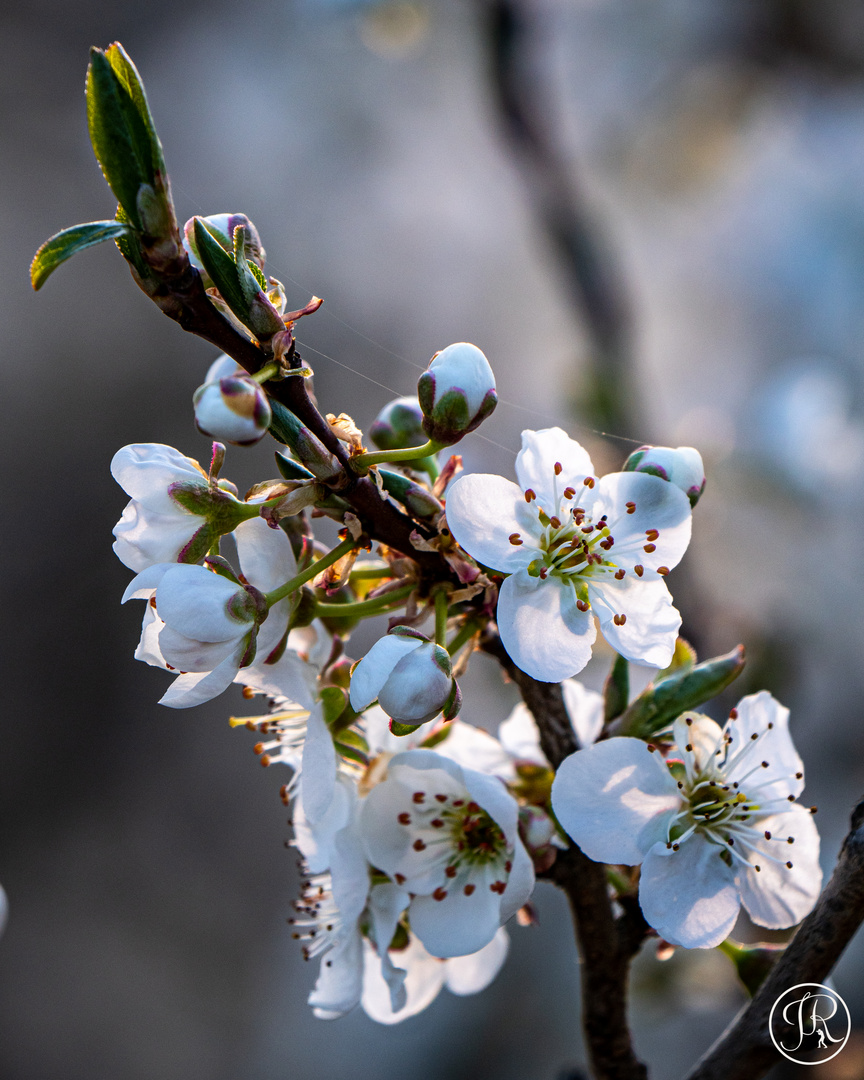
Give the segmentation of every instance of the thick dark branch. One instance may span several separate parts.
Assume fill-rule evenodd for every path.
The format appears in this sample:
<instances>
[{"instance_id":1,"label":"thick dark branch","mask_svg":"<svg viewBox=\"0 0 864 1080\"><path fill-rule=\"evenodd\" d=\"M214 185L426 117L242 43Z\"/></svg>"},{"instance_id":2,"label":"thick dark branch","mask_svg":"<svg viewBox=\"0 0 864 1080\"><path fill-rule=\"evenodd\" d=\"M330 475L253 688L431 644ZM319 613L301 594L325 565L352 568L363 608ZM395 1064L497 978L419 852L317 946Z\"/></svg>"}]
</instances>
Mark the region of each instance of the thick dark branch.
<instances>
[{"instance_id":1,"label":"thick dark branch","mask_svg":"<svg viewBox=\"0 0 864 1080\"><path fill-rule=\"evenodd\" d=\"M567 894L573 916L581 963L582 1006L586 1040L594 1076L601 1080L646 1080L647 1071L634 1055L627 1023L626 1009L629 962L643 941L647 929L637 904L625 906L624 913L617 921L613 914L607 886L605 867L588 859L574 843L559 855L548 876ZM488 632L480 644L484 651L494 656L518 687L526 704L537 722L543 752L556 769L564 759L580 748L564 703L560 684L539 682L517 667L504 648L496 632Z\"/></svg>"},{"instance_id":2,"label":"thick dark branch","mask_svg":"<svg viewBox=\"0 0 864 1080\"><path fill-rule=\"evenodd\" d=\"M850 831L846 838L832 877L810 915L804 920L794 938L750 1003L688 1076L686 1080L759 1080L780 1058L769 1036L769 1015L773 1004L783 992L801 983L823 983L864 919L864 800L853 811Z\"/></svg>"}]
</instances>

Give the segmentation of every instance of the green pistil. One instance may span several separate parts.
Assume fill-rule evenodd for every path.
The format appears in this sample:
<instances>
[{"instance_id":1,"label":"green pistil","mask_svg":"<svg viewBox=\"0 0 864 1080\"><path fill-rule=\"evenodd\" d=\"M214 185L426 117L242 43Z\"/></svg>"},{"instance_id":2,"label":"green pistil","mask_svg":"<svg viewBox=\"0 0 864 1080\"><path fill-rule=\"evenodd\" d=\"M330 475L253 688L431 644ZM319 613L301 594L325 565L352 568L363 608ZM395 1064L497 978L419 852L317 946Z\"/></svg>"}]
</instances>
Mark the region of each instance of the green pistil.
<instances>
[{"instance_id":1,"label":"green pistil","mask_svg":"<svg viewBox=\"0 0 864 1080\"><path fill-rule=\"evenodd\" d=\"M500 828L486 812L479 808L475 810L470 808L466 812L443 811L442 816L451 819L451 834L458 853L457 862L466 862L474 865L490 863L500 858L506 851L506 840Z\"/></svg>"}]
</instances>

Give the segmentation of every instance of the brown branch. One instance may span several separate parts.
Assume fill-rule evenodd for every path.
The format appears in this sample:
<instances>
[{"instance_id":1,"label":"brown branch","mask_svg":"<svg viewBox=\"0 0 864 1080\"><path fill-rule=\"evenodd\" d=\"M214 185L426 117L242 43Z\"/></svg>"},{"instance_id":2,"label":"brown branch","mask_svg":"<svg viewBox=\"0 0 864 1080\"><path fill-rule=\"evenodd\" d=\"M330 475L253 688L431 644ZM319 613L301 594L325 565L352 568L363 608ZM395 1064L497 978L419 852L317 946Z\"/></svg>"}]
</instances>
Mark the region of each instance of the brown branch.
<instances>
[{"instance_id":1,"label":"brown branch","mask_svg":"<svg viewBox=\"0 0 864 1080\"><path fill-rule=\"evenodd\" d=\"M580 956L583 1019L587 1046L594 1076L599 1080L645 1080L648 1072L633 1051L626 1015L627 983L630 961L638 950L648 929L637 903L625 903L623 914L615 920L608 892L605 868L589 859L574 843L566 851L560 852L548 876L566 892L571 909ZM580 748L564 703L560 684L536 681L516 666L504 648L496 632L486 632L480 648L496 658L519 689L538 726L542 751L556 770L564 759Z\"/></svg>"},{"instance_id":2,"label":"brown branch","mask_svg":"<svg viewBox=\"0 0 864 1080\"><path fill-rule=\"evenodd\" d=\"M783 992L801 983L823 983L864 919L864 800L853 811L850 831L845 839L835 870L814 909L801 925L795 936L751 1002L689 1074L686 1080L759 1080L780 1058L769 1036L769 1014L774 1003Z\"/></svg>"}]
</instances>

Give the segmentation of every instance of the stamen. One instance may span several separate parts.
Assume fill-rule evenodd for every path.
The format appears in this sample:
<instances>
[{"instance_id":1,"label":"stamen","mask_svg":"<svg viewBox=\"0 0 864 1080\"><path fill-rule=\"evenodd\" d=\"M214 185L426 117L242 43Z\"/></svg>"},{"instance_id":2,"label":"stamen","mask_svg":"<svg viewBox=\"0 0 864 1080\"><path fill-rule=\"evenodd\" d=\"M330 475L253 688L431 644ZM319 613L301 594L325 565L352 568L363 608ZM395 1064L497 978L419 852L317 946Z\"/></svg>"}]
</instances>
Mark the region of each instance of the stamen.
<instances>
[{"instance_id":1,"label":"stamen","mask_svg":"<svg viewBox=\"0 0 864 1080\"><path fill-rule=\"evenodd\" d=\"M577 600L576 603L578 610L585 612L590 609L590 604L587 602L581 600Z\"/></svg>"},{"instance_id":2,"label":"stamen","mask_svg":"<svg viewBox=\"0 0 864 1080\"><path fill-rule=\"evenodd\" d=\"M563 470L560 462L555 462L554 467L555 476L559 476Z\"/></svg>"},{"instance_id":3,"label":"stamen","mask_svg":"<svg viewBox=\"0 0 864 1080\"><path fill-rule=\"evenodd\" d=\"M656 544L650 543L643 546L643 550L647 553L653 553L656 549Z\"/></svg>"},{"instance_id":4,"label":"stamen","mask_svg":"<svg viewBox=\"0 0 864 1080\"><path fill-rule=\"evenodd\" d=\"M642 577L644 573L644 567L637 563L634 567L634 571L638 577Z\"/></svg>"},{"instance_id":5,"label":"stamen","mask_svg":"<svg viewBox=\"0 0 864 1080\"><path fill-rule=\"evenodd\" d=\"M518 546L522 545L523 541L519 533L514 533L509 536L509 541L511 545Z\"/></svg>"},{"instance_id":6,"label":"stamen","mask_svg":"<svg viewBox=\"0 0 864 1080\"><path fill-rule=\"evenodd\" d=\"M625 576L626 571L622 568L617 570L614 576L617 580L622 580Z\"/></svg>"},{"instance_id":7,"label":"stamen","mask_svg":"<svg viewBox=\"0 0 864 1080\"><path fill-rule=\"evenodd\" d=\"M595 485L595 481L593 477L586 477L583 482L585 487L586 485L589 489L593 489Z\"/></svg>"},{"instance_id":8,"label":"stamen","mask_svg":"<svg viewBox=\"0 0 864 1080\"><path fill-rule=\"evenodd\" d=\"M646 530L646 536L649 541L655 541L659 536L659 531L655 529Z\"/></svg>"},{"instance_id":9,"label":"stamen","mask_svg":"<svg viewBox=\"0 0 864 1080\"><path fill-rule=\"evenodd\" d=\"M661 566L657 568L656 572L662 576L666 576L670 572L668 567L664 566Z\"/></svg>"},{"instance_id":10,"label":"stamen","mask_svg":"<svg viewBox=\"0 0 864 1080\"><path fill-rule=\"evenodd\" d=\"M616 614L613 618L614 625L623 626L626 622L627 617L626 614Z\"/></svg>"},{"instance_id":11,"label":"stamen","mask_svg":"<svg viewBox=\"0 0 864 1080\"><path fill-rule=\"evenodd\" d=\"M626 508L628 514L632 514L636 511L636 506L635 502L630 501L625 504Z\"/></svg>"},{"instance_id":12,"label":"stamen","mask_svg":"<svg viewBox=\"0 0 864 1080\"><path fill-rule=\"evenodd\" d=\"M575 489L571 487L568 487L564 489L563 497L568 500L572 499L575 495Z\"/></svg>"},{"instance_id":13,"label":"stamen","mask_svg":"<svg viewBox=\"0 0 864 1080\"><path fill-rule=\"evenodd\" d=\"M526 503L530 503L536 499L536 493L530 488L525 490L524 495Z\"/></svg>"}]
</instances>

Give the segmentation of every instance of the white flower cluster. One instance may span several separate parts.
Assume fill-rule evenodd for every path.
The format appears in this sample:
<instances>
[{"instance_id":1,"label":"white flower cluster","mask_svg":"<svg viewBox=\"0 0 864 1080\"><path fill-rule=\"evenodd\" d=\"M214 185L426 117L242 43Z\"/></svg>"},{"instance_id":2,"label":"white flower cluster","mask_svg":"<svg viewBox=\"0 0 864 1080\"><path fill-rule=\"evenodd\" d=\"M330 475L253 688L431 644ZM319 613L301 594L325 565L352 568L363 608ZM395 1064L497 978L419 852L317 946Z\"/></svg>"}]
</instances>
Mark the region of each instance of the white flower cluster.
<instances>
[{"instance_id":1,"label":"white flower cluster","mask_svg":"<svg viewBox=\"0 0 864 1080\"><path fill-rule=\"evenodd\" d=\"M682 707L644 737L609 737L604 699L572 678L588 664L598 627L610 646L628 662L674 670L680 622L665 581L689 545L692 509L705 487L701 458L692 448L640 448L619 472L598 479L587 451L558 428L524 432L516 466L518 485L499 476L457 475L456 457L440 473L436 453L474 429L495 406L494 378L482 352L464 342L437 353L420 382L419 400L391 403L372 426L379 451L368 453L350 416L327 418L360 474L374 469L378 495L415 520L411 552L380 546L377 559L357 559L371 545L359 518L320 481L340 464L313 434L283 426L295 452L277 454L281 478L256 485L244 500L220 474L225 448L216 443L209 472L170 447L140 443L118 451L111 471L132 498L115 529L115 552L136 575L123 597L146 602L137 658L175 675L161 703L180 709L208 701L235 683L271 699L267 715L231 721L259 731L262 763L288 765L292 775L283 790L306 873L292 924L308 955L322 962L309 1002L319 1018L339 1017L359 1003L373 1019L390 1024L421 1011L445 985L456 994L476 993L495 976L508 952L507 921L527 906L536 880L574 840L595 861L639 867L638 896L646 921L667 941L689 947L714 947L730 933L742 904L755 922L773 928L793 925L811 909L819 889L818 838L811 814L797 804L804 769L789 739L786 711L767 692L744 698L725 727ZM538 728L525 705L518 706L494 737L461 720L458 678L482 634L497 632L514 665L539 682L559 682L579 750L554 770L543 751ZM215 365L197 402L199 426L248 443L270 419L259 384L238 374L226 357ZM404 610L357 664L344 655L351 628L358 618ZM304 512L311 505L342 523L342 542L328 553L315 545ZM416 567L417 552L440 555L441 576L433 582ZM230 534L237 559L226 558L220 544ZM392 460L402 472L377 467Z\"/></svg>"}]
</instances>

